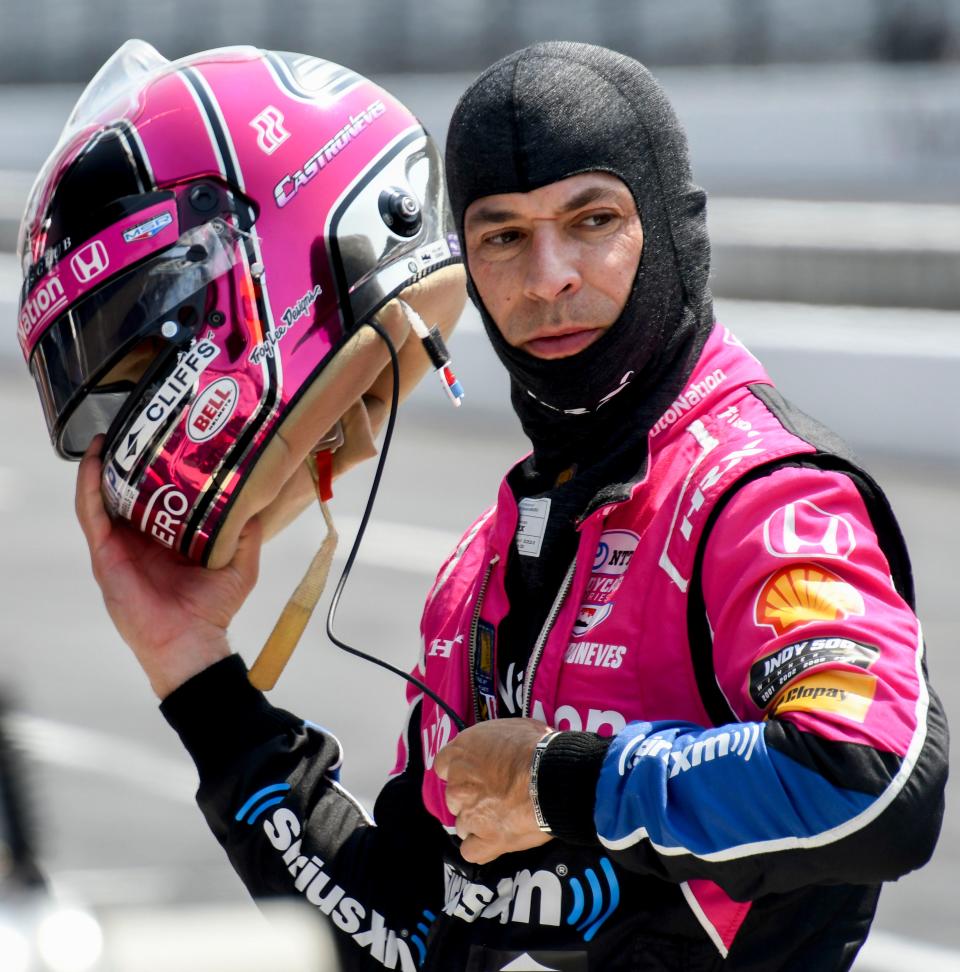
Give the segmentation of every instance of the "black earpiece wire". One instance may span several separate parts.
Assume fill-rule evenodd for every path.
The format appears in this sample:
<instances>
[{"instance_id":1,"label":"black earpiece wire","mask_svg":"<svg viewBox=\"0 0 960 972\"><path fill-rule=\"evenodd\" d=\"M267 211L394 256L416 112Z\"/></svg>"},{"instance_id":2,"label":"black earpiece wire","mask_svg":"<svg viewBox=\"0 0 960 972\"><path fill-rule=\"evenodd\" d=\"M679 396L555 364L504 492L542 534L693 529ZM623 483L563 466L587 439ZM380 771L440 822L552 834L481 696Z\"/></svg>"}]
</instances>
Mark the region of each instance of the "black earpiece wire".
<instances>
[{"instance_id":1,"label":"black earpiece wire","mask_svg":"<svg viewBox=\"0 0 960 972\"><path fill-rule=\"evenodd\" d=\"M339 639L333 630L333 623L343 590L355 560L374 506L387 456L394 432L399 403L399 362L396 349L388 333L377 322L369 321L365 325L372 328L385 343L390 355L393 379L390 409L379 458L358 529L349 554L331 599L326 620L326 633L330 640L340 649L392 672L414 685L448 714L459 732L467 727L459 714L420 679L382 659L354 647Z\"/></svg>"}]
</instances>

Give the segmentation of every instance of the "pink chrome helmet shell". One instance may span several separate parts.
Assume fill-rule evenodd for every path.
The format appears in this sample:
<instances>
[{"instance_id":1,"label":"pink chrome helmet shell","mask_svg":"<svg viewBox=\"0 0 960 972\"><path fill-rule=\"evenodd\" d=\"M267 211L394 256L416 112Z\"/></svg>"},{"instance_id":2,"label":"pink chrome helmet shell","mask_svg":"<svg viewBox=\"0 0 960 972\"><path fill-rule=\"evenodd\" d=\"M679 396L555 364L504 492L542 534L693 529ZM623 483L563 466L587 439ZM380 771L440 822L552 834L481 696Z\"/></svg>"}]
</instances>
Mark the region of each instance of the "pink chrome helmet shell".
<instances>
[{"instance_id":1,"label":"pink chrome helmet shell","mask_svg":"<svg viewBox=\"0 0 960 972\"><path fill-rule=\"evenodd\" d=\"M96 431L108 431L103 488L109 508L164 544L204 563L233 504L277 434L312 401L321 376L343 400L319 410L334 422L381 369L382 355L356 372L357 388L323 374L344 348L357 346L359 329L397 295L460 262L437 149L416 118L386 91L345 67L305 56L239 48L210 51L170 63L140 42L128 42L92 81L34 188L21 231L20 255L25 277L19 326L21 344L41 391L52 436L60 454L76 459ZM120 200L96 196L117 168L126 182ZM289 475L289 463L275 467L281 480ZM267 487L267 493L280 493L282 481Z\"/></svg>"}]
</instances>

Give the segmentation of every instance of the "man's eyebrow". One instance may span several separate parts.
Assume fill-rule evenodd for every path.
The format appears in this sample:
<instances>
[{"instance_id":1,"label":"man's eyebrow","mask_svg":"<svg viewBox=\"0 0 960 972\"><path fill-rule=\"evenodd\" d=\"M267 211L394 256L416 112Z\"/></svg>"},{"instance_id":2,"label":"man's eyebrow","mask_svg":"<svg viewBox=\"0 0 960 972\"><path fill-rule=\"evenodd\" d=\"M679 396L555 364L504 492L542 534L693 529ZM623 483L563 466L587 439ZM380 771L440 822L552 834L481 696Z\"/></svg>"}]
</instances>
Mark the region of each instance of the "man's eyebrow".
<instances>
[{"instance_id":1,"label":"man's eyebrow","mask_svg":"<svg viewBox=\"0 0 960 972\"><path fill-rule=\"evenodd\" d=\"M605 186L596 186L586 188L577 193L559 207L558 212L562 214L573 212L592 203L605 199L618 200L621 196L615 189ZM478 224L502 224L521 219L521 214L515 210L482 204L469 215L467 221L472 227Z\"/></svg>"},{"instance_id":2,"label":"man's eyebrow","mask_svg":"<svg viewBox=\"0 0 960 972\"><path fill-rule=\"evenodd\" d=\"M595 202L604 199L618 200L621 195L614 189L608 186L595 186L586 188L576 194L560 207L559 212L564 213L569 213Z\"/></svg>"},{"instance_id":3,"label":"man's eyebrow","mask_svg":"<svg viewBox=\"0 0 960 972\"><path fill-rule=\"evenodd\" d=\"M488 223L497 224L504 223L516 220L520 218L519 212L512 210L482 205L468 215L466 222L472 225L478 223Z\"/></svg>"}]
</instances>

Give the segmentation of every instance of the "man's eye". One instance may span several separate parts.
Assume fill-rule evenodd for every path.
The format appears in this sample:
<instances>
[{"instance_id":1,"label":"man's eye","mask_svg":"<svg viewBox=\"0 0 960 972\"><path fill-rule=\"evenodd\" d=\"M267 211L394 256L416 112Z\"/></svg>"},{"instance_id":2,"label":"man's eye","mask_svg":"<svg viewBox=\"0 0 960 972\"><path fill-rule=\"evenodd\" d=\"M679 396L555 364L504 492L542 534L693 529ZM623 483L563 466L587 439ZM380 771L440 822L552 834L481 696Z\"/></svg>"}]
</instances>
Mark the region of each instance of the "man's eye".
<instances>
[{"instance_id":1,"label":"man's eye","mask_svg":"<svg viewBox=\"0 0 960 972\"><path fill-rule=\"evenodd\" d=\"M483 239L484 244L495 246L506 246L516 242L521 239L521 233L516 230L504 230L485 237Z\"/></svg>"},{"instance_id":2,"label":"man's eye","mask_svg":"<svg viewBox=\"0 0 960 972\"><path fill-rule=\"evenodd\" d=\"M590 213L580 220L580 225L590 228L602 227L613 221L616 217L615 213L607 212Z\"/></svg>"}]
</instances>

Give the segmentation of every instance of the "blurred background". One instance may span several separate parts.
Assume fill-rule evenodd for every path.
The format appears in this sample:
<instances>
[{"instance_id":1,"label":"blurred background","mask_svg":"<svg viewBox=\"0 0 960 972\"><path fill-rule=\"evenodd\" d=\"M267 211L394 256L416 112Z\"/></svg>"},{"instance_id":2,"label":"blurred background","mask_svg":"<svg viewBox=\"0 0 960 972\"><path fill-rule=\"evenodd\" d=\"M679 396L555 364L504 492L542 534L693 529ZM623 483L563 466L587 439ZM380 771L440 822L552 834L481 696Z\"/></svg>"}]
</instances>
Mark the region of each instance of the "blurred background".
<instances>
[{"instance_id":1,"label":"blurred background","mask_svg":"<svg viewBox=\"0 0 960 972\"><path fill-rule=\"evenodd\" d=\"M951 715L960 711L955 559L960 530L960 0L357 0L349 4L324 0L0 0L0 576L0 683L10 704L6 735L22 759L0 762L0 804L16 779L30 784L22 831L0 824L0 971L97 969L89 922L73 920L76 947L46 955L44 965L12 964L43 922L9 919L27 857L36 857L60 903L76 903L100 929L137 928L141 940L189 940L193 962L166 957L164 968L219 969L186 932L188 915L215 915L199 925L217 929L234 914L249 929L252 909L192 803L193 769L161 718L143 678L105 616L72 513L73 467L55 459L14 335L20 278L14 254L17 224L33 177L52 146L83 84L126 38L141 37L170 59L205 48L243 43L315 54L368 73L408 104L441 143L454 101L473 76L496 58L537 39L572 39L604 44L644 60L662 81L688 131L695 177L708 191L717 315L759 355L786 394L846 437L889 491L912 551L932 677ZM342 605L339 634L407 668L418 654L418 613L434 572L464 526L493 498L501 473L526 447L508 406L507 384L470 309L450 345L468 400L455 414L433 381L418 389L401 416L379 506ZM389 768L404 709L402 683L329 646L319 616L273 695L277 703L335 729L347 748L345 783L369 804ZM960 823L951 798L939 850L929 867L885 889L874 933L856 966L860 972L960 969L960 935L952 888L960 861ZM324 533L319 515L308 514L266 549L261 583L235 625L234 646L252 660ZM360 469L341 483L333 506L346 551L373 471Z\"/></svg>"}]
</instances>

